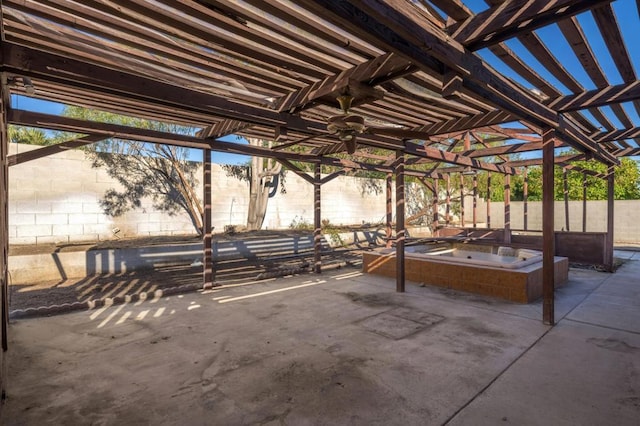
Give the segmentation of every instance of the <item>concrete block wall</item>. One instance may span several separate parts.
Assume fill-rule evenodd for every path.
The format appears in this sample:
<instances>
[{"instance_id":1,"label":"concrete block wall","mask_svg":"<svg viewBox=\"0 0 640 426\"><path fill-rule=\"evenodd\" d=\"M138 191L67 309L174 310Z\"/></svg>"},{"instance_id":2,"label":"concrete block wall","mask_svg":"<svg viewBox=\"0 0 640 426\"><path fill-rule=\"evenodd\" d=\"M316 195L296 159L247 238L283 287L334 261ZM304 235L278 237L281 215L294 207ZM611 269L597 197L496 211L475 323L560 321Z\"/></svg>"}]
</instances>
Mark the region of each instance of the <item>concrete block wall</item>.
<instances>
[{"instance_id":1,"label":"concrete block wall","mask_svg":"<svg viewBox=\"0 0 640 426\"><path fill-rule=\"evenodd\" d=\"M9 239L11 244L72 243L76 242L106 240L125 237L192 234L196 231L185 213L172 216L154 208L151 200L143 200L141 208L115 218L105 215L98 201L107 189L119 186L103 169L94 169L83 152L72 150L13 166L9 170ZM323 218L337 225L380 221L385 215L385 194L362 194L360 179L351 177L338 177L322 187ZM293 173L287 173L284 194L279 191L269 202L263 228L271 229L288 229L293 221L313 224L313 186ZM216 231L222 231L226 225L245 225L249 202L248 183L228 176L220 165L214 164L212 168L212 224ZM32 145L9 144L9 155L40 148ZM202 194L202 186L200 181L195 191Z\"/></svg>"},{"instance_id":2,"label":"concrete block wall","mask_svg":"<svg viewBox=\"0 0 640 426\"><path fill-rule=\"evenodd\" d=\"M640 200L616 200L614 204L614 242L640 243L640 225L637 220L640 209ZM582 201L569 201L569 230L566 225L565 205L563 201L556 201L554 208L554 222L556 231L568 230L582 232L583 206ZM606 232L607 216L607 201L587 201L587 215L586 232ZM542 202L527 202L527 229L542 231ZM524 202L511 202L511 229L524 230ZM497 228L504 227L504 202L490 202L491 228ZM477 205L477 219L478 223L486 224L486 201L479 199ZM469 207L465 212L465 218L467 226L471 226L472 220L472 211Z\"/></svg>"},{"instance_id":3,"label":"concrete block wall","mask_svg":"<svg viewBox=\"0 0 640 426\"><path fill-rule=\"evenodd\" d=\"M114 231L119 229L118 237L194 234L194 229L187 215L182 213L172 216L155 209L151 200L144 200L141 208L116 218L105 216L98 202L106 190L118 185L103 169L93 169L82 151L70 151L9 167L9 239L11 244L69 243L112 239L116 238ZM322 186L322 217L335 225L383 222L385 215L385 194L362 193L363 179L342 175ZM266 229L288 229L293 221L313 224L313 186L293 173L286 173L285 194L279 192L269 202L264 224ZM248 206L248 183L227 176L220 165L214 164L212 168L212 223L216 231L223 231L226 225L245 225ZM640 200L615 202L615 240L622 242L640 242L640 228L636 219L640 204ZM600 232L606 231L606 201L588 202L587 212L588 220L587 231ZM528 230L541 230L541 202L528 202ZM582 231L582 201L571 201L570 206L570 231ZM511 229L523 229L523 202L511 202ZM504 227L504 207L502 202L491 202L491 227ZM555 215L556 231L565 228L564 202L556 202ZM478 198L477 207L477 223L486 225L486 202ZM31 145L9 144L9 155L39 148ZM472 197L465 197L465 222L469 227L472 222ZM203 193L200 181L195 191ZM441 214L445 208L441 202Z\"/></svg>"}]
</instances>

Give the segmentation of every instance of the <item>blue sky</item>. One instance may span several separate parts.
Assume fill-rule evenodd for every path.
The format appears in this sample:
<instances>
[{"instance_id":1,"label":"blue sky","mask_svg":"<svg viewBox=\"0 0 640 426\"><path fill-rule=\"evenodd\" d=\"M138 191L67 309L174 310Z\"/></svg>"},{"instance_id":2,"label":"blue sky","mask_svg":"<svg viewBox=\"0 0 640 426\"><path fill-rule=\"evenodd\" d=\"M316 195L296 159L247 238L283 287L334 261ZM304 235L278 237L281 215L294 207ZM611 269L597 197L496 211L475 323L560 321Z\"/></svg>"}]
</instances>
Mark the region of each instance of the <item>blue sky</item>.
<instances>
[{"instance_id":1,"label":"blue sky","mask_svg":"<svg viewBox=\"0 0 640 426\"><path fill-rule=\"evenodd\" d=\"M575 54L561 33L557 25L553 24L537 30L536 33L555 56L580 84L588 90L596 87L584 70ZM612 4L632 63L637 74L640 70L640 48L638 7L635 0L616 0ZM592 16L589 12L578 14L577 18L602 69L612 85L621 84L622 80L604 43ZM533 56L516 40L510 40L505 43L526 63L531 65L545 79L565 94L571 93L566 88L541 66ZM23 97L13 96L12 103L13 108L38 111L53 114L60 114L64 107L60 104ZM496 57L487 49L482 49L479 53L482 58L498 71L522 84L525 88L533 88L531 84L520 77ZM249 157L239 155L213 152L213 161L217 163L238 164L246 163ZM640 127L640 117L631 103L622 104L634 126ZM464 2L475 14L488 8L487 4L482 0L465 0ZM602 107L603 114L618 128L623 127L609 107ZM245 141L238 141L234 135L221 139L233 142L247 143ZM201 159L201 153L196 150L191 157L195 160ZM586 111L585 115L598 126L598 122Z\"/></svg>"}]
</instances>

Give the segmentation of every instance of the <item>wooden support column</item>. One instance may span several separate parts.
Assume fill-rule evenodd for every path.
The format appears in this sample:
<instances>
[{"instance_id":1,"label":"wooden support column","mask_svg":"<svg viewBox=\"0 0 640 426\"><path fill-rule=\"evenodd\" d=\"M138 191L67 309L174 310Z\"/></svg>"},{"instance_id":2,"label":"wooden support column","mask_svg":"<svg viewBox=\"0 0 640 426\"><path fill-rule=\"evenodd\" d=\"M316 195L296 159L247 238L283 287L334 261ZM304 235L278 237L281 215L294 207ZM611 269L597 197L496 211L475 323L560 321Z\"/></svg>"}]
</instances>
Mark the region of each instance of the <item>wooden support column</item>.
<instances>
[{"instance_id":1,"label":"wooden support column","mask_svg":"<svg viewBox=\"0 0 640 426\"><path fill-rule=\"evenodd\" d=\"M505 175L504 180L504 233L503 242L506 244L511 244L511 222L510 215L511 187L511 175Z\"/></svg>"},{"instance_id":2,"label":"wooden support column","mask_svg":"<svg viewBox=\"0 0 640 426\"><path fill-rule=\"evenodd\" d=\"M396 151L396 162L395 166L396 180L396 288L397 292L405 292L405 264L404 266L405 227L405 159L402 151Z\"/></svg>"},{"instance_id":3,"label":"wooden support column","mask_svg":"<svg viewBox=\"0 0 640 426\"><path fill-rule=\"evenodd\" d=\"M438 180L437 178L433 180L434 196L432 202L432 211L433 215L432 226L432 236L436 236L435 234L437 233L439 224L439 204L438 200L439 192Z\"/></svg>"},{"instance_id":4,"label":"wooden support column","mask_svg":"<svg viewBox=\"0 0 640 426\"><path fill-rule=\"evenodd\" d=\"M0 77L0 177L0 316L0 338L1 342L0 359L0 395L4 395L6 388L6 379L7 365L6 352L8 349L8 313L9 309L8 302L8 252L9 248L8 233L8 190L9 186L8 175L8 146L7 119L6 115L10 102L10 97L6 82L6 74L3 73Z\"/></svg>"},{"instance_id":5,"label":"wooden support column","mask_svg":"<svg viewBox=\"0 0 640 426\"><path fill-rule=\"evenodd\" d=\"M464 175L460 173L460 195L461 221L461 225L464 229L465 225L465 221L464 214L465 216L464 195Z\"/></svg>"},{"instance_id":6,"label":"wooden support column","mask_svg":"<svg viewBox=\"0 0 640 426\"><path fill-rule=\"evenodd\" d=\"M202 232L203 240L203 288L212 288L214 281L212 239L212 202L211 167L211 150L207 149L203 149L203 228Z\"/></svg>"},{"instance_id":7,"label":"wooden support column","mask_svg":"<svg viewBox=\"0 0 640 426\"><path fill-rule=\"evenodd\" d=\"M491 228L491 211L490 207L491 201L491 175L492 174L488 173L487 180L487 189L486 210L486 214L487 228Z\"/></svg>"},{"instance_id":8,"label":"wooden support column","mask_svg":"<svg viewBox=\"0 0 640 426\"><path fill-rule=\"evenodd\" d=\"M615 175L613 166L608 166L607 185L607 228L605 246L606 253L605 262L605 269L610 272L613 272L614 266L614 258L613 254L614 248L614 195L615 197L614 188L614 179Z\"/></svg>"},{"instance_id":9,"label":"wooden support column","mask_svg":"<svg viewBox=\"0 0 640 426\"><path fill-rule=\"evenodd\" d=\"M523 189L523 227L525 231L528 229L528 167L524 167L524 173L523 180L524 178Z\"/></svg>"},{"instance_id":10,"label":"wooden support column","mask_svg":"<svg viewBox=\"0 0 640 426\"><path fill-rule=\"evenodd\" d=\"M321 163L315 163L314 168L314 273L321 274L321 251L322 247L321 210Z\"/></svg>"},{"instance_id":11,"label":"wooden support column","mask_svg":"<svg viewBox=\"0 0 640 426\"><path fill-rule=\"evenodd\" d=\"M544 129L542 136L543 140L543 168L542 172L543 212L542 222L543 234L543 322L548 325L555 326L554 299L555 278L554 273L555 239L554 220L554 154L555 132L552 128Z\"/></svg>"},{"instance_id":12,"label":"wooden support column","mask_svg":"<svg viewBox=\"0 0 640 426\"><path fill-rule=\"evenodd\" d=\"M586 232L587 214L587 173L583 171L583 187L582 202L583 200L582 207L582 232Z\"/></svg>"},{"instance_id":13,"label":"wooden support column","mask_svg":"<svg viewBox=\"0 0 640 426\"><path fill-rule=\"evenodd\" d=\"M477 190L477 174L474 174L473 177L473 227L477 229L477 195L478 197Z\"/></svg>"},{"instance_id":14,"label":"wooden support column","mask_svg":"<svg viewBox=\"0 0 640 426\"><path fill-rule=\"evenodd\" d=\"M450 180L450 176L448 173L445 177L446 185L446 198L445 225L448 227L450 224L450 217L451 201L450 197L451 191Z\"/></svg>"},{"instance_id":15,"label":"wooden support column","mask_svg":"<svg viewBox=\"0 0 640 426\"><path fill-rule=\"evenodd\" d=\"M565 222L565 230L570 232L569 204L568 193L568 172L566 168L563 168L563 198L564 202Z\"/></svg>"},{"instance_id":16,"label":"wooden support column","mask_svg":"<svg viewBox=\"0 0 640 426\"><path fill-rule=\"evenodd\" d=\"M392 180L393 176L389 173L386 178L386 247L391 249L392 245L392 222L393 218L392 205Z\"/></svg>"}]
</instances>

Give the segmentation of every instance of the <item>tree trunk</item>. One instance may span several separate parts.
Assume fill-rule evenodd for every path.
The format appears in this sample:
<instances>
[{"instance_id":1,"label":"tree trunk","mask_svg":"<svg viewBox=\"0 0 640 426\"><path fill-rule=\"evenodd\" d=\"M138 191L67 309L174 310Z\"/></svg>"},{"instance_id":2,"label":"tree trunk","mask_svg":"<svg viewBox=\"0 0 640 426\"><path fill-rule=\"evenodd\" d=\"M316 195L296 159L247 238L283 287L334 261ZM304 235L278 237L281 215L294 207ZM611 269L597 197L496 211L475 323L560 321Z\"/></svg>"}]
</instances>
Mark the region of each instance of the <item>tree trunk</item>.
<instances>
[{"instance_id":1,"label":"tree trunk","mask_svg":"<svg viewBox=\"0 0 640 426\"><path fill-rule=\"evenodd\" d=\"M262 228L266 211L271 190L277 183L276 177L281 171L282 165L270 159L265 159L258 157L252 157L251 164L251 168L249 180L250 192L247 222L247 226L248 230L258 230ZM259 139L249 139L250 145L259 145L263 142Z\"/></svg>"}]
</instances>

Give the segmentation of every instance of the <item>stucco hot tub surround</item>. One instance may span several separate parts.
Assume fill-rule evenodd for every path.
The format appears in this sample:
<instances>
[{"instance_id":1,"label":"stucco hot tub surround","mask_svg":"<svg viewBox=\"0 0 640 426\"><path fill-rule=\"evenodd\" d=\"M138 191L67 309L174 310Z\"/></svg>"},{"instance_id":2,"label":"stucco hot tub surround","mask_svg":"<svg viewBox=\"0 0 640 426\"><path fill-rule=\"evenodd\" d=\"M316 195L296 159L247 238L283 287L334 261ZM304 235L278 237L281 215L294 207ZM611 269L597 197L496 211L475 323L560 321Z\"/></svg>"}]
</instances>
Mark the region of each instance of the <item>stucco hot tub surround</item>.
<instances>
[{"instance_id":1,"label":"stucco hot tub surround","mask_svg":"<svg viewBox=\"0 0 640 426\"><path fill-rule=\"evenodd\" d=\"M528 303L534 301L542 296L542 252L534 250L517 249L509 247L499 247L447 244L409 246L405 248L405 275L407 280L442 287L495 297L521 303ZM363 272L392 277L396 277L395 249L384 248L363 254ZM554 263L555 281L556 287L565 284L568 279L568 259L563 257L555 257Z\"/></svg>"}]
</instances>

